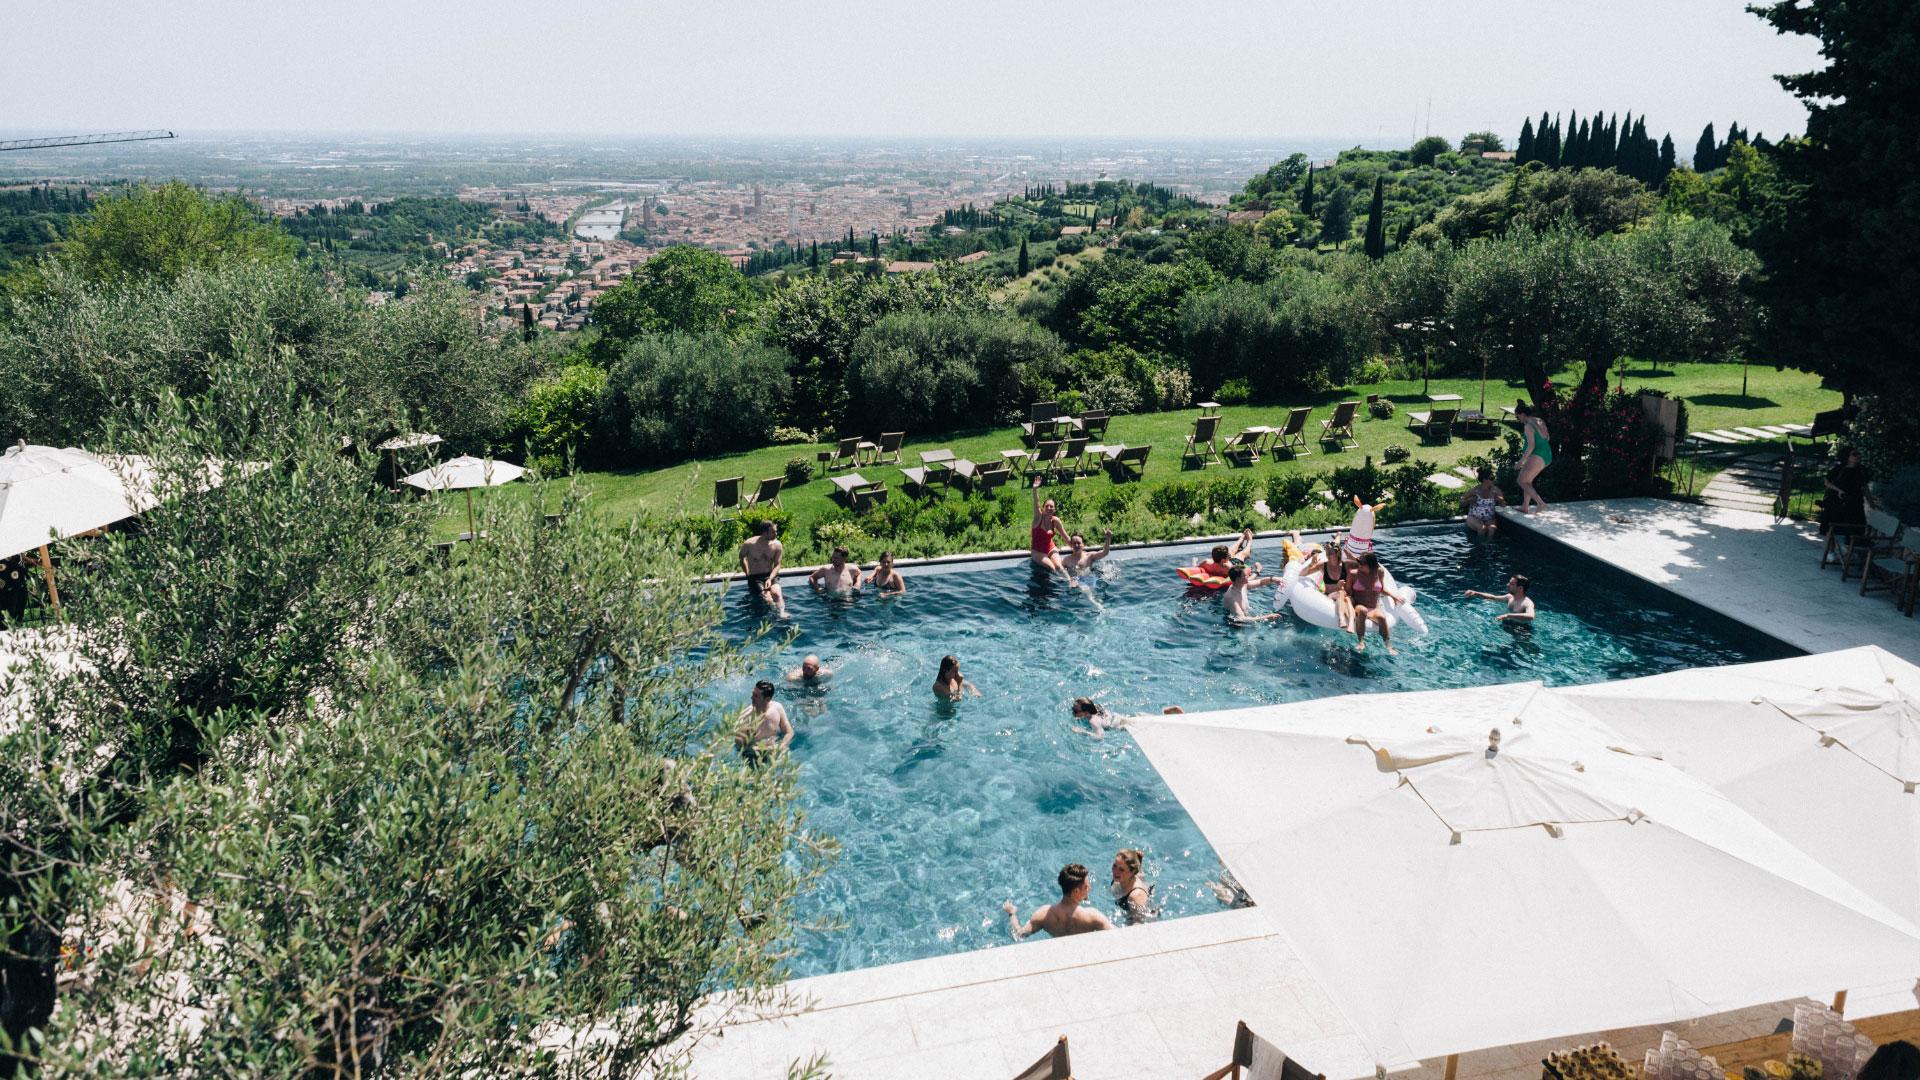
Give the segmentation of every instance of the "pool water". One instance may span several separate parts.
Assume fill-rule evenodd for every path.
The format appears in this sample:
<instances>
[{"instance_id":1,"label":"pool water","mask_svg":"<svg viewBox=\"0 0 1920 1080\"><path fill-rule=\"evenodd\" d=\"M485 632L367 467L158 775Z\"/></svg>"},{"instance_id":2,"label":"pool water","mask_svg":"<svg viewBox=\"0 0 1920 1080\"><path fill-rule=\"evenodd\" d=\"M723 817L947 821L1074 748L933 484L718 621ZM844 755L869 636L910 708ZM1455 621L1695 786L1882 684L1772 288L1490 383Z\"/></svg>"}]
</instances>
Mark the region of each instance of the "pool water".
<instances>
[{"instance_id":1,"label":"pool water","mask_svg":"<svg viewBox=\"0 0 1920 1080\"><path fill-rule=\"evenodd\" d=\"M1095 874L1094 903L1111 916L1107 870L1119 848L1141 848L1162 919L1222 910L1208 882L1220 873L1219 859L1124 731L1099 740L1073 731L1067 703L1091 695L1115 713L1240 707L1341 694L1432 689L1538 679L1551 684L1594 682L1796 654L1793 649L1544 539L1510 532L1494 542L1473 542L1457 527L1382 532L1375 548L1403 586L1417 587L1430 634L1396 639L1399 655L1389 658L1371 634L1367 653L1355 653L1350 638L1293 619L1243 628L1226 625L1218 593L1190 593L1172 572L1200 549L1166 548L1115 554L1075 584L1036 576L1023 559L906 570L909 592L901 598L815 596L801 578L785 582L793 641L750 677L716 689L743 703L753 678L773 678L797 728L793 748L813 826L839 838L842 854L801 908L802 918L837 927L800 932L793 974L827 973L1011 943L1002 901L1012 900L1025 914L1058 896L1054 876L1065 862L1085 863ZM1504 605L1463 599L1462 590L1500 591L1514 571L1529 575L1540 615L1531 629L1509 629L1493 620ZM930 688L941 656L954 653L983 696L954 703L935 700ZM806 653L817 653L835 674L821 689L796 688L782 678ZM729 594L728 631L741 635L765 621L767 611L735 590ZM1261 543L1254 558L1277 574L1280 547ZM1269 610L1275 590L1258 590L1254 610Z\"/></svg>"}]
</instances>

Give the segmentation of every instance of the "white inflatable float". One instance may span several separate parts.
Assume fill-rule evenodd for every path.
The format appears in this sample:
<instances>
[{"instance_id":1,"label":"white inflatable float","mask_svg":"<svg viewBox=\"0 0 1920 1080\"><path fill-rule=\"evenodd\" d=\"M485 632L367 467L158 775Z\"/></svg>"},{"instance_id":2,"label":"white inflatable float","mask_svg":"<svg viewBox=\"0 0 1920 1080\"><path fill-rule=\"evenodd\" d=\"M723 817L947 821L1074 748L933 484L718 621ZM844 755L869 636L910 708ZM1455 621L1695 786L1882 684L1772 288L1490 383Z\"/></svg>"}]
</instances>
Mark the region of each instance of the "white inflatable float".
<instances>
[{"instance_id":1,"label":"white inflatable float","mask_svg":"<svg viewBox=\"0 0 1920 1080\"><path fill-rule=\"evenodd\" d=\"M1312 625L1330 629L1339 629L1338 616L1333 601L1324 593L1324 585L1317 574L1309 578L1302 575L1306 552L1301 552L1287 563L1278 592L1277 607L1291 607L1298 617ZM1423 635L1429 630L1423 617L1414 607L1417 596L1415 588L1398 586L1391 572L1382 567L1383 583L1387 591L1405 597L1404 602L1383 594L1381 612L1386 615L1390 629L1397 629L1403 624L1411 634ZM1356 500L1356 511L1352 527L1345 541L1345 553L1349 561L1373 548L1374 509Z\"/></svg>"}]
</instances>

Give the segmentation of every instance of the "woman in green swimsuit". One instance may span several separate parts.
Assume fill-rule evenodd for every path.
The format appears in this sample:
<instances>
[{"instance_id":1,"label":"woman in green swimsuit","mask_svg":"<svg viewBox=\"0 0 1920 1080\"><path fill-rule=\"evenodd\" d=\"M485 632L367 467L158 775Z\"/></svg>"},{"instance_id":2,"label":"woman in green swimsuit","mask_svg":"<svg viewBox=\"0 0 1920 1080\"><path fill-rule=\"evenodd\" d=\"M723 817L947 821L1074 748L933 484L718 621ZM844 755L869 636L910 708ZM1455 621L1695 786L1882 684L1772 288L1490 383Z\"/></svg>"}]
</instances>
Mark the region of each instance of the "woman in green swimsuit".
<instances>
[{"instance_id":1,"label":"woman in green swimsuit","mask_svg":"<svg viewBox=\"0 0 1920 1080\"><path fill-rule=\"evenodd\" d=\"M1523 494L1522 513L1532 513L1535 505L1542 507L1547 505L1534 488L1534 481L1552 461L1552 450L1549 432L1544 422L1532 406L1523 401L1516 403L1515 413L1521 420L1525 441L1517 480Z\"/></svg>"}]
</instances>

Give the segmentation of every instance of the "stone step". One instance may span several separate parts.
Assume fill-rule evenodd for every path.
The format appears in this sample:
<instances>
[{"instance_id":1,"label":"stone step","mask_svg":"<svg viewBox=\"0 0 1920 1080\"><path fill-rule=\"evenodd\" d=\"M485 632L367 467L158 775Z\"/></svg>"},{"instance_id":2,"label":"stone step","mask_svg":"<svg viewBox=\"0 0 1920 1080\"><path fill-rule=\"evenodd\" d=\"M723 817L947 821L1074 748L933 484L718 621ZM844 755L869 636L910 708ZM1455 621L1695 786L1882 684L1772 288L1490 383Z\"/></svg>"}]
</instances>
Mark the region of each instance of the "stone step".
<instances>
[{"instance_id":1,"label":"stone step","mask_svg":"<svg viewBox=\"0 0 1920 1080\"><path fill-rule=\"evenodd\" d=\"M1707 434L1717 436L1727 441L1738 443L1754 441L1752 437L1727 429L1717 429Z\"/></svg>"},{"instance_id":2,"label":"stone step","mask_svg":"<svg viewBox=\"0 0 1920 1080\"><path fill-rule=\"evenodd\" d=\"M1774 501L1771 497L1754 494L1735 494L1709 487L1700 494L1702 499L1713 504L1750 509L1770 509Z\"/></svg>"},{"instance_id":3,"label":"stone step","mask_svg":"<svg viewBox=\"0 0 1920 1080\"><path fill-rule=\"evenodd\" d=\"M1768 431L1763 429L1749 426L1744 426L1735 429L1736 431L1754 436L1756 438L1765 440L1774 438L1774 433Z\"/></svg>"},{"instance_id":4,"label":"stone step","mask_svg":"<svg viewBox=\"0 0 1920 1080\"><path fill-rule=\"evenodd\" d=\"M1786 425L1762 425L1762 429L1776 435L1787 435L1792 434L1794 429Z\"/></svg>"},{"instance_id":5,"label":"stone step","mask_svg":"<svg viewBox=\"0 0 1920 1080\"><path fill-rule=\"evenodd\" d=\"M1429 482L1444 489L1455 490L1463 489L1467 486L1466 482L1459 477L1445 472L1439 472L1426 477Z\"/></svg>"},{"instance_id":6,"label":"stone step","mask_svg":"<svg viewBox=\"0 0 1920 1080\"><path fill-rule=\"evenodd\" d=\"M1696 432L1689 436L1690 438L1715 444L1730 444L1737 443L1736 439L1723 437L1718 434L1710 432Z\"/></svg>"},{"instance_id":7,"label":"stone step","mask_svg":"<svg viewBox=\"0 0 1920 1080\"><path fill-rule=\"evenodd\" d=\"M1477 470L1464 465L1458 465L1453 468L1453 472L1463 477L1477 481Z\"/></svg>"},{"instance_id":8,"label":"stone step","mask_svg":"<svg viewBox=\"0 0 1920 1080\"><path fill-rule=\"evenodd\" d=\"M1811 425L1795 423L1795 424L1780 425L1792 434L1799 435L1810 434L1812 430Z\"/></svg>"}]
</instances>

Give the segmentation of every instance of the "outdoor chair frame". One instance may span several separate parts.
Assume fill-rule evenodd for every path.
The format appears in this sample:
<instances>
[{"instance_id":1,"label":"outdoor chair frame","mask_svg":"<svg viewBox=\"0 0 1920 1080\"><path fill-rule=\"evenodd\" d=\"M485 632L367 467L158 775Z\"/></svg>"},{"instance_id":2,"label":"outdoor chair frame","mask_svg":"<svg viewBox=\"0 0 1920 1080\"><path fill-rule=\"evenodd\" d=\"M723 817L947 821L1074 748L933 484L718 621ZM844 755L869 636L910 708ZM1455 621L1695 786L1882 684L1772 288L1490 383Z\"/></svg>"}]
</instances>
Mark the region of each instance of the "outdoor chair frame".
<instances>
[{"instance_id":1,"label":"outdoor chair frame","mask_svg":"<svg viewBox=\"0 0 1920 1080\"><path fill-rule=\"evenodd\" d=\"M1358 442L1354 430L1354 424L1360 403L1356 401L1345 401L1338 404L1332 417L1322 421L1320 441L1324 443L1332 443L1347 449L1358 448Z\"/></svg>"}]
</instances>

